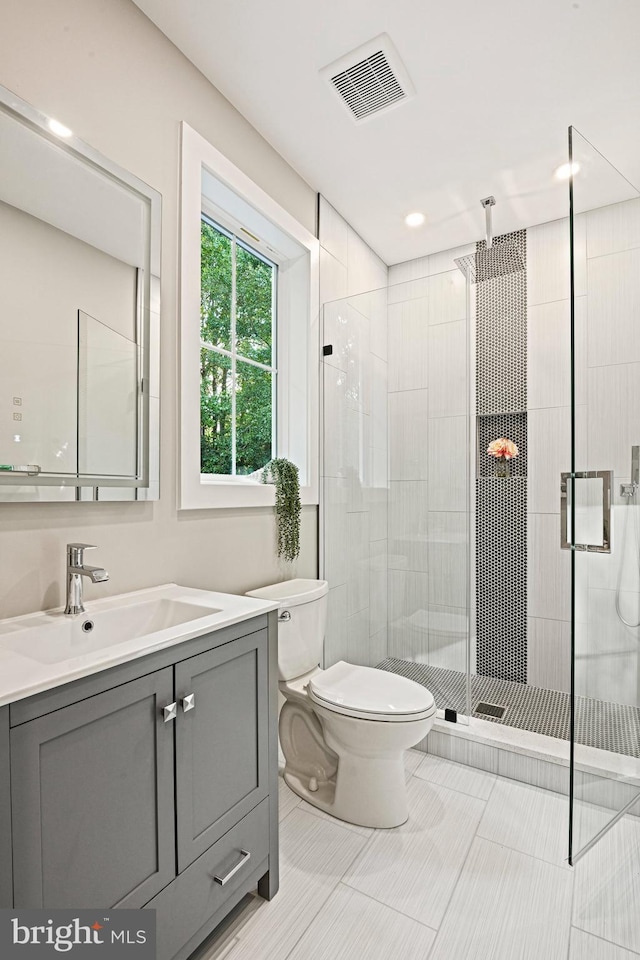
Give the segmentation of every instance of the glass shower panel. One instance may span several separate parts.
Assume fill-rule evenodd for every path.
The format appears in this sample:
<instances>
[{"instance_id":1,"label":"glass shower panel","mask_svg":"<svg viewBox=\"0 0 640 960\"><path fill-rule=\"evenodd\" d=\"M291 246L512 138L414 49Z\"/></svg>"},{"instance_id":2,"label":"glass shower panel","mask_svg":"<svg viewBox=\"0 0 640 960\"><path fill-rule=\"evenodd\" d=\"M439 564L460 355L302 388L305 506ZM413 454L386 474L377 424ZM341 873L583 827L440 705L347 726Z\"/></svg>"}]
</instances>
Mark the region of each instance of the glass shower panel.
<instances>
[{"instance_id":1,"label":"glass shower panel","mask_svg":"<svg viewBox=\"0 0 640 960\"><path fill-rule=\"evenodd\" d=\"M570 162L572 166L570 231L571 245L572 375L572 472L563 476L563 530L560 537L572 551L572 640L571 793L570 860L572 864L640 799L640 497L637 450L640 440L640 193L573 127L569 133Z\"/></svg>"},{"instance_id":2,"label":"glass shower panel","mask_svg":"<svg viewBox=\"0 0 640 960\"><path fill-rule=\"evenodd\" d=\"M426 685L433 694L440 709L452 708L464 719L468 714L469 633L469 338L466 282L458 269L448 271L324 305L323 410L323 570L331 588L325 650L325 666L341 659L394 671Z\"/></svg>"}]
</instances>

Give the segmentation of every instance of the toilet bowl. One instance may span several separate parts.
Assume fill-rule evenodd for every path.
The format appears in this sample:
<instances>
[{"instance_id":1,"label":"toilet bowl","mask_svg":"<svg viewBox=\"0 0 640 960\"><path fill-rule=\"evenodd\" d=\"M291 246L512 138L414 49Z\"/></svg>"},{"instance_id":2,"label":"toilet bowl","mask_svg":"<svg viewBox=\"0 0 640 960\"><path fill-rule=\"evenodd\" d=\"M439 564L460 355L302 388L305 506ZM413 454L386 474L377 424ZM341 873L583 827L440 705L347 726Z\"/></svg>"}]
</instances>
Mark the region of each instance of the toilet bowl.
<instances>
[{"instance_id":1,"label":"toilet bowl","mask_svg":"<svg viewBox=\"0 0 640 960\"><path fill-rule=\"evenodd\" d=\"M391 673L340 661L323 671L319 666L324 638L328 588L327 581L296 579L251 591L248 595L279 603L278 662L280 679L279 688L285 699L279 722L280 741L285 760L284 779L295 793L321 810L347 822L370 827L393 827L405 822L408 816L403 752L423 739L432 727L436 709L432 694L421 685Z\"/></svg>"}]
</instances>

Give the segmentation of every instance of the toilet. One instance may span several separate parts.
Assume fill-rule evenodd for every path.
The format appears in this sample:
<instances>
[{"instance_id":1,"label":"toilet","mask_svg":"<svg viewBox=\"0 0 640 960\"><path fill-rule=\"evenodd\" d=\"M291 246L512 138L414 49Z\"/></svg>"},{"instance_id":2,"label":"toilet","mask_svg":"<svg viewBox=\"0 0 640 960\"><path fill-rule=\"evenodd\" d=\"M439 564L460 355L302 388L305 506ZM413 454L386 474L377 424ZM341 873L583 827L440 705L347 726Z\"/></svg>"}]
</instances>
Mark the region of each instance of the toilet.
<instances>
[{"instance_id":1,"label":"toilet","mask_svg":"<svg viewBox=\"0 0 640 960\"><path fill-rule=\"evenodd\" d=\"M328 582L320 580L294 579L249 592L247 595L278 602L278 647L279 689L285 699L279 719L280 742L285 759L284 780L297 795L316 807L344 821L368 827L391 828L406 822L408 815L403 752L423 739L432 727L437 709L430 691L411 680L391 673L340 661L325 670L320 668L327 612Z\"/></svg>"}]
</instances>

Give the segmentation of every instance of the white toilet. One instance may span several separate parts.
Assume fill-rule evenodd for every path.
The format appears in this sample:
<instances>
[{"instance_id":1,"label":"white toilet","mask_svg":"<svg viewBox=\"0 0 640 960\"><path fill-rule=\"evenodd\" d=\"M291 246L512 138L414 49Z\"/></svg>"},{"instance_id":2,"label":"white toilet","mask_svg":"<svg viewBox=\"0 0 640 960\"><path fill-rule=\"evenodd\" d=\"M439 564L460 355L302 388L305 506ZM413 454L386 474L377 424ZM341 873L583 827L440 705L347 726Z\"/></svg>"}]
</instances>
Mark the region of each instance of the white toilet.
<instances>
[{"instance_id":1,"label":"white toilet","mask_svg":"<svg viewBox=\"0 0 640 960\"><path fill-rule=\"evenodd\" d=\"M328 585L326 581L294 579L251 591L248 595L279 603L278 661L280 681L278 686L286 701L281 710L279 724L280 740L286 763L283 777L293 791L311 804L347 822L372 827L395 827L405 822L408 816L403 752L423 739L432 727L437 707L429 690L402 676L341 661L325 670L320 669L326 620Z\"/></svg>"}]
</instances>

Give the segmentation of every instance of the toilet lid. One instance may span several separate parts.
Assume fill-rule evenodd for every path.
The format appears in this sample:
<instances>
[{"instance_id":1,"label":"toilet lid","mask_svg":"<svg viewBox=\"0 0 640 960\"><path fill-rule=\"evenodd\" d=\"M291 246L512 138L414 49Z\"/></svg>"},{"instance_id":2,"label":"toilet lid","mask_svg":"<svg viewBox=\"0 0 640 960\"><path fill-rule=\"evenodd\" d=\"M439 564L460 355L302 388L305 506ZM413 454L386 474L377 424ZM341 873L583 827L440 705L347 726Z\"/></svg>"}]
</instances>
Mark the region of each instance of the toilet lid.
<instances>
[{"instance_id":1,"label":"toilet lid","mask_svg":"<svg viewBox=\"0 0 640 960\"><path fill-rule=\"evenodd\" d=\"M325 670L318 672L309 682L309 692L312 699L346 710L387 719L399 718L410 719L436 711L432 694L424 687L409 679L386 671L351 664L341 661Z\"/></svg>"}]
</instances>

